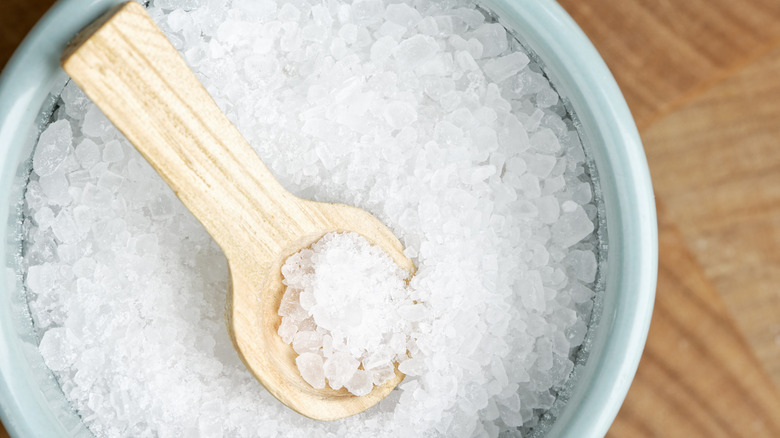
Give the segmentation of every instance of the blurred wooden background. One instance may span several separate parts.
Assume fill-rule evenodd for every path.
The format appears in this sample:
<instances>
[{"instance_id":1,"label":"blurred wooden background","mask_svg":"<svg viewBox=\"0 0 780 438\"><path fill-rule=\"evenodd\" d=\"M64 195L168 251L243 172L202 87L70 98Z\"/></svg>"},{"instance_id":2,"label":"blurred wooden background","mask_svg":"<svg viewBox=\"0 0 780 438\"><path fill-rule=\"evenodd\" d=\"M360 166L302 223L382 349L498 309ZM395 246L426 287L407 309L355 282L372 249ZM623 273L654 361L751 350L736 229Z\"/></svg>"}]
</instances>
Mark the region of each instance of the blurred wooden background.
<instances>
[{"instance_id":1,"label":"blurred wooden background","mask_svg":"<svg viewBox=\"0 0 780 438\"><path fill-rule=\"evenodd\" d=\"M659 211L660 253L658 295L647 347L631 390L608 436L615 437L780 437L780 244L780 0L559 0L592 40L617 79L635 117L644 142L655 187ZM0 66L5 64L16 46L54 0L0 0ZM0 438L8 437L0 427Z\"/></svg>"}]
</instances>

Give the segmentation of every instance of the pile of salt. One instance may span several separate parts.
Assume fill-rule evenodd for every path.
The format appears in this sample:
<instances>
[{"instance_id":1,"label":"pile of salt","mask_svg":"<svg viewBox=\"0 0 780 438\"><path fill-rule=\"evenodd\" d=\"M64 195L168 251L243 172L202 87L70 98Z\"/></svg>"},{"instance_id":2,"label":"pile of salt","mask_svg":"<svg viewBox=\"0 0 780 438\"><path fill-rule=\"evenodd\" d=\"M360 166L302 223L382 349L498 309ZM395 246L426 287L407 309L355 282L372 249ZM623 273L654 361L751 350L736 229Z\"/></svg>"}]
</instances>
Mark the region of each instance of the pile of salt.
<instances>
[{"instance_id":1,"label":"pile of salt","mask_svg":"<svg viewBox=\"0 0 780 438\"><path fill-rule=\"evenodd\" d=\"M255 383L233 352L222 318L227 269L219 249L148 165L72 82L61 91L61 102L33 157L33 174L27 188L24 256L30 309L41 338L40 349L66 395L89 428L98 436L186 435L269 436L280 434L497 436L501 430L514 435L536 425L567 378L590 319L597 241L593 234L596 211L586 159L575 128L563 104L538 67L500 25L488 21L466 1L401 3L381 0L330 1L158 0L148 8L220 105L284 185L300 196L355 205L372 212L392 228L419 269L410 284L411 299L426 306L424 314L408 308L413 333L406 347L411 358L401 364L408 377L385 402L359 416L328 424L305 420L283 408ZM312 342L301 336L299 348Z\"/></svg>"}]
</instances>

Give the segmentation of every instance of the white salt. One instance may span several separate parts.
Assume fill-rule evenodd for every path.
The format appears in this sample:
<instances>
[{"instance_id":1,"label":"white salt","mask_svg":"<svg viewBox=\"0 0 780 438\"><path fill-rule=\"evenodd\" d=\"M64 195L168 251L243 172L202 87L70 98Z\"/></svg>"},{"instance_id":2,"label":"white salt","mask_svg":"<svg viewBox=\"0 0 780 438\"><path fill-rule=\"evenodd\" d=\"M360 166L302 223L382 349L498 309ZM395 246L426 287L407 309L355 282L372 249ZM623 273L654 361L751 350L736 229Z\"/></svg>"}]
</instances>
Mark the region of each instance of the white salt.
<instances>
[{"instance_id":1,"label":"white salt","mask_svg":"<svg viewBox=\"0 0 780 438\"><path fill-rule=\"evenodd\" d=\"M530 138L531 144L537 151L547 154L557 154L561 149L560 141L552 130L548 128L542 128Z\"/></svg>"},{"instance_id":2,"label":"white salt","mask_svg":"<svg viewBox=\"0 0 780 438\"><path fill-rule=\"evenodd\" d=\"M372 389L374 385L371 375L368 371L362 370L357 370L349 380L344 384L349 392L357 396L367 395Z\"/></svg>"},{"instance_id":3,"label":"white salt","mask_svg":"<svg viewBox=\"0 0 780 438\"><path fill-rule=\"evenodd\" d=\"M100 158L100 153L99 148L95 142L88 138L84 138L76 148L75 153L79 162L84 169L88 169L95 164Z\"/></svg>"},{"instance_id":4,"label":"white salt","mask_svg":"<svg viewBox=\"0 0 780 438\"><path fill-rule=\"evenodd\" d=\"M299 354L310 352L318 352L322 346L322 342L323 334L313 331L307 330L309 331L300 331L295 334L292 344L295 351Z\"/></svg>"},{"instance_id":5,"label":"white salt","mask_svg":"<svg viewBox=\"0 0 780 438\"><path fill-rule=\"evenodd\" d=\"M496 83L499 83L519 73L529 62L528 56L520 52L515 52L505 56L492 59L485 64L484 69L485 73L490 79Z\"/></svg>"},{"instance_id":6,"label":"white salt","mask_svg":"<svg viewBox=\"0 0 780 438\"><path fill-rule=\"evenodd\" d=\"M572 250L566 257L565 263L571 270L575 278L585 283L591 283L595 281L598 265L595 255L592 251Z\"/></svg>"},{"instance_id":7,"label":"white salt","mask_svg":"<svg viewBox=\"0 0 780 438\"><path fill-rule=\"evenodd\" d=\"M39 176L45 176L50 175L56 171L69 155L72 144L72 133L70 123L66 120L59 120L49 125L41 134L37 146L33 155L33 168Z\"/></svg>"},{"instance_id":8,"label":"white salt","mask_svg":"<svg viewBox=\"0 0 780 438\"><path fill-rule=\"evenodd\" d=\"M358 369L360 362L346 352L335 352L323 363L323 368L324 374L328 381L330 387L337 390L344 386L352 377Z\"/></svg>"},{"instance_id":9,"label":"white salt","mask_svg":"<svg viewBox=\"0 0 780 438\"><path fill-rule=\"evenodd\" d=\"M419 11L408 5L403 3L397 4L389 4L385 10L385 18L390 22L396 23L406 28L410 28L418 23L422 20L422 16Z\"/></svg>"},{"instance_id":10,"label":"white salt","mask_svg":"<svg viewBox=\"0 0 780 438\"><path fill-rule=\"evenodd\" d=\"M100 138L109 133L112 129L112 125L101 111L95 105L90 105L84 117L83 123L81 126L81 131L86 135L94 139Z\"/></svg>"},{"instance_id":11,"label":"white salt","mask_svg":"<svg viewBox=\"0 0 780 438\"><path fill-rule=\"evenodd\" d=\"M51 205L61 206L69 204L71 200L71 197L68 191L68 181L61 168L48 175L40 176L39 182L43 193L48 199Z\"/></svg>"},{"instance_id":12,"label":"white salt","mask_svg":"<svg viewBox=\"0 0 780 438\"><path fill-rule=\"evenodd\" d=\"M389 256L355 233L330 233L311 246L291 256L282 267L283 280L287 287L280 304L279 313L283 320L278 333L287 343L292 338L292 346L297 354L316 353L324 362L324 374L331 389L338 389L345 385L354 395L365 395L365 382L374 381L378 375L367 374L353 382L358 392L353 392L347 384L360 366L364 370L391 367L402 358L406 357L411 330L407 321L419 321L425 318L425 306L413 303L412 292L407 289L404 279L408 274L402 271ZM303 322L313 320L313 327L307 330L302 329ZM292 325L299 328L291 335L287 328Z\"/></svg>"},{"instance_id":13,"label":"white salt","mask_svg":"<svg viewBox=\"0 0 780 438\"><path fill-rule=\"evenodd\" d=\"M296 359L296 364L304 380L314 388L321 389L325 387L325 376L323 368L323 360L321 355L309 352L307 353L301 353Z\"/></svg>"},{"instance_id":14,"label":"white salt","mask_svg":"<svg viewBox=\"0 0 780 438\"><path fill-rule=\"evenodd\" d=\"M548 87L544 88L536 94L536 99L537 105L541 108L548 108L558 103L559 99L559 95L552 89Z\"/></svg>"},{"instance_id":15,"label":"white salt","mask_svg":"<svg viewBox=\"0 0 780 438\"><path fill-rule=\"evenodd\" d=\"M395 101L388 104L385 108L384 115L385 119L390 126L395 129L400 129L412 123L417 120L417 116L415 107L404 102Z\"/></svg>"},{"instance_id":16,"label":"white salt","mask_svg":"<svg viewBox=\"0 0 780 438\"><path fill-rule=\"evenodd\" d=\"M472 37L480 43L482 47L482 52L480 57L490 58L495 57L505 52L508 48L508 44L507 33L503 26L497 23L486 23L481 26L469 34Z\"/></svg>"},{"instance_id":17,"label":"white salt","mask_svg":"<svg viewBox=\"0 0 780 438\"><path fill-rule=\"evenodd\" d=\"M583 208L577 205L573 211L562 214L559 220L551 226L551 230L553 238L556 242L560 243L565 249L577 243L589 235L594 231L594 224L588 217Z\"/></svg>"},{"instance_id":18,"label":"white salt","mask_svg":"<svg viewBox=\"0 0 780 438\"><path fill-rule=\"evenodd\" d=\"M327 424L306 419L279 404L247 371L233 349L223 324L228 268L222 252L156 173L73 83L66 84L51 129L65 135L41 139L25 197L25 257L29 307L41 337L40 350L80 418L96 436L484 436L513 435L539 424L560 392L588 330L598 269L594 190L575 126L545 75L500 24L491 22L468 1L416 2L373 0L314 2L262 0L152 0L148 10L181 51L213 97L285 187L306 199L350 204L368 210L394 230L418 269L408 283L385 268L373 270L359 251L334 245L334 259L315 259L311 250L300 257L306 266L325 266L314 279L314 270L283 270L288 282L302 290L285 301L279 334L295 353L302 377L314 387L342 386L359 395L405 371L405 380L387 399L360 415ZM364 279L359 287L345 286L339 277ZM303 291L313 283L332 287ZM68 145L65 123L72 137Z\"/></svg>"},{"instance_id":19,"label":"white salt","mask_svg":"<svg viewBox=\"0 0 780 438\"><path fill-rule=\"evenodd\" d=\"M439 48L437 43L432 37L418 34L399 43L394 52L394 56L397 61L399 70L411 70L429 59L437 52Z\"/></svg>"},{"instance_id":20,"label":"white salt","mask_svg":"<svg viewBox=\"0 0 780 438\"><path fill-rule=\"evenodd\" d=\"M113 140L105 144L102 157L104 162L110 163L119 161L124 158L124 152L122 146L118 140Z\"/></svg>"}]
</instances>

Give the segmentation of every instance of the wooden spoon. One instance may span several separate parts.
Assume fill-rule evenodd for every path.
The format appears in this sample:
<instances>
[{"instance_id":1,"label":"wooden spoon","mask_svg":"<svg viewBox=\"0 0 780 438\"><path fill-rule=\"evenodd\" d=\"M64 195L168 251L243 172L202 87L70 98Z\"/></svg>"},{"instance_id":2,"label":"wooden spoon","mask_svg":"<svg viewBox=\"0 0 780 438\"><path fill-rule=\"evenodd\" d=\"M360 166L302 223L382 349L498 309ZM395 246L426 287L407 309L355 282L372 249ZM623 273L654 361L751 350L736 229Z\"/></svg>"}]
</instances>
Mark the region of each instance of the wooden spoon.
<instances>
[{"instance_id":1,"label":"wooden spoon","mask_svg":"<svg viewBox=\"0 0 780 438\"><path fill-rule=\"evenodd\" d=\"M364 396L353 396L345 390L315 389L303 380L295 364L296 352L276 334L281 321L278 310L284 290L280 268L289 256L313 243L329 232L349 231L358 233L385 251L403 268L413 274L414 265L403 253L403 246L388 228L369 213L351 206L314 202L294 197L279 184L244 138L225 116L142 6L134 2L127 2L113 9L81 32L63 53L62 67L152 165L222 248L228 261L230 273L226 312L228 329L236 350L247 367L272 395L293 410L313 419L333 420L360 413L385 398L404 377L396 368L395 378Z\"/></svg>"}]
</instances>

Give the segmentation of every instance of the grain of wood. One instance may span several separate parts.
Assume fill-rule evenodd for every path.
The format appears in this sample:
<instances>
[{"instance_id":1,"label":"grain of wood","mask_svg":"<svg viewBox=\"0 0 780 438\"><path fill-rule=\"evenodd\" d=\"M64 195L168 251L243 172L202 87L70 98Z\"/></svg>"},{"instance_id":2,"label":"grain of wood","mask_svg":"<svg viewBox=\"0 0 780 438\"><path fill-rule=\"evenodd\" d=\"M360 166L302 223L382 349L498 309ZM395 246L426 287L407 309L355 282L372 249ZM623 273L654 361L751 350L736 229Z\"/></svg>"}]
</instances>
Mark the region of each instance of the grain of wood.
<instances>
[{"instance_id":1,"label":"grain of wood","mask_svg":"<svg viewBox=\"0 0 780 438\"><path fill-rule=\"evenodd\" d=\"M120 5L83 30L64 51L62 67L156 170L220 246L228 261L230 276L226 313L228 330L242 361L271 394L298 413L319 420L334 420L357 414L383 400L404 377L397 369L394 378L363 396L354 396L346 390L316 389L303 380L296 365L297 353L276 334L282 319L277 313L286 286L282 283L281 266L288 257L332 232L355 232L382 249L403 269L412 274L415 266L403 253L403 246L387 227L367 212L351 206L309 201L295 197L279 184L238 130L226 117L143 7L132 1Z\"/></svg>"},{"instance_id":2,"label":"grain of wood","mask_svg":"<svg viewBox=\"0 0 780 438\"><path fill-rule=\"evenodd\" d=\"M687 244L734 314L739 325L776 382L780 384L780 248L780 127L777 121L780 116L780 49L776 49L735 76L721 83L684 107L662 119L643 133L657 194L665 203L670 217L679 227Z\"/></svg>"},{"instance_id":3,"label":"grain of wood","mask_svg":"<svg viewBox=\"0 0 780 438\"><path fill-rule=\"evenodd\" d=\"M50 6L54 4L55 0L2 0L0 3L0 68L5 64L27 33L41 16Z\"/></svg>"},{"instance_id":4,"label":"grain of wood","mask_svg":"<svg viewBox=\"0 0 780 438\"><path fill-rule=\"evenodd\" d=\"M616 437L646 437L771 438L780 436L780 394L747 343L736 328L727 308L695 258L685 247L683 236L661 210L658 297L647 344L639 369L628 396L608 436Z\"/></svg>"},{"instance_id":5,"label":"grain of wood","mask_svg":"<svg viewBox=\"0 0 780 438\"><path fill-rule=\"evenodd\" d=\"M780 43L780 2L773 0L687 0L683 1L665 0L559 0L560 4L570 13L594 43L615 75L640 128L648 126L655 120L691 99L713 84L727 77L735 71Z\"/></svg>"}]
</instances>

